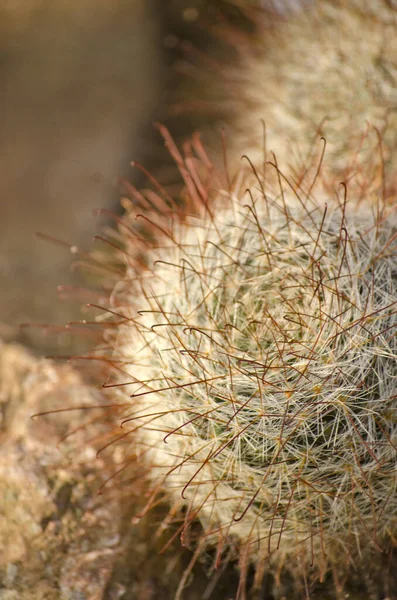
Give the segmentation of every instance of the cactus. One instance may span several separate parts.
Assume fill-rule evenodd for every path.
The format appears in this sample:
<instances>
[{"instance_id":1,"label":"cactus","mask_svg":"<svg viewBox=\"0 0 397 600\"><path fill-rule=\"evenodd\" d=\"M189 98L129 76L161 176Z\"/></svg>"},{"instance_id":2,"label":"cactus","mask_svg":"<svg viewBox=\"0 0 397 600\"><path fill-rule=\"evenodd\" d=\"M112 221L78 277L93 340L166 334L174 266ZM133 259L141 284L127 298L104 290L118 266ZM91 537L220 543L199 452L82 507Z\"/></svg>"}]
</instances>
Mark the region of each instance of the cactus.
<instances>
[{"instance_id":1,"label":"cactus","mask_svg":"<svg viewBox=\"0 0 397 600\"><path fill-rule=\"evenodd\" d=\"M320 165L298 181L284 174L275 160L259 168L247 160L234 177L215 171L196 138L196 154L180 155L166 131L162 131L186 182L191 213L183 221L170 210L162 217L129 209L122 225L126 274L113 293L109 309L118 326L109 325L108 341L114 349L112 359L121 375L107 384L112 396L121 399L122 438L132 441L139 460L146 466L152 491L147 508L165 493L174 513L183 513L182 537L193 522L200 521L202 529L197 553L213 547L217 566L227 552L239 558L243 588L249 564L255 567L257 586L268 568L274 573L286 571L307 581L323 579L331 565L341 571L394 544L397 524L397 336L397 273L395 209L380 198L362 201L350 197L343 183L333 193L320 182ZM136 220L151 224L153 235L147 242L147 269L134 260L135 236L130 235ZM158 185L157 202L171 202Z\"/></svg>"},{"instance_id":2,"label":"cactus","mask_svg":"<svg viewBox=\"0 0 397 600\"><path fill-rule=\"evenodd\" d=\"M348 167L354 166L354 174L359 170L364 177L369 171L375 175L373 147L370 136L365 135L365 126L376 127L382 138L385 172L391 183L395 181L396 161L397 95L397 7L393 0L267 0L262 0L263 8L274 5L285 9L282 16L270 18L267 13L255 12L253 19L257 27L256 40L234 43L239 55L223 68L222 86L218 85L219 75L213 76L219 96L214 103L214 110L222 108L222 119L228 121L234 129L228 145L230 156L239 158L242 150L257 162L261 161L263 134L258 124L263 118L267 127L267 146L276 153L279 163L303 169L310 157L314 139L321 135L327 139L327 160L323 166L323 178L328 172L331 180L337 174L343 181L351 177ZM369 192L368 181L365 190Z\"/></svg>"},{"instance_id":3,"label":"cactus","mask_svg":"<svg viewBox=\"0 0 397 600\"><path fill-rule=\"evenodd\" d=\"M126 213L110 243L117 247L126 273L115 270L115 287L104 317L106 343L112 354L101 358L115 367L116 378L105 383L122 429L113 431L104 448L122 440L127 450L121 470L137 459L146 468L150 491L147 510L164 496L170 504L170 519L179 514L182 540L198 521L201 527L193 559L211 548L215 567L232 556L240 562L241 583L237 596L243 594L250 565L254 567L257 588L266 572L288 572L307 586L333 570L336 580L358 566L368 566L376 552L389 552L396 543L397 361L397 280L395 194L395 146L396 14L392 2L320 1L312 8L310 2L295 2L296 14L278 18L256 36L257 44L238 42L238 68L228 64L221 76L231 101L219 104L235 130L223 149L225 167L219 173L196 137L180 153L164 127L161 132L183 178L186 211L182 217L172 196L149 174L156 191L129 189L134 203L123 202ZM318 135L326 137L319 162L314 161ZM277 160L267 161L266 145L276 151ZM242 149L250 155L241 165L236 159ZM257 123L266 119L265 136Z\"/></svg>"}]
</instances>

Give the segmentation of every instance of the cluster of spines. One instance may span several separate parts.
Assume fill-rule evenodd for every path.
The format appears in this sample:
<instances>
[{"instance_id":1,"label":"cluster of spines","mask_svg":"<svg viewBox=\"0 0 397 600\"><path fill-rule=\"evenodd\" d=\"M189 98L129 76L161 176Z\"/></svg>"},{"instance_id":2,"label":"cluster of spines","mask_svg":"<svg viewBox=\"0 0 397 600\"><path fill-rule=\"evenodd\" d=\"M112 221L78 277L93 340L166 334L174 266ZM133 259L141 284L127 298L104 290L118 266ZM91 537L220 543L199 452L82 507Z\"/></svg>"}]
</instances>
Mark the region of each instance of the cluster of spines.
<instances>
[{"instance_id":1,"label":"cluster of spines","mask_svg":"<svg viewBox=\"0 0 397 600\"><path fill-rule=\"evenodd\" d=\"M321 572L340 551L345 562L353 561L364 539L379 548L393 520L390 509L395 489L395 403L393 362L396 356L394 337L396 300L393 295L395 239L389 224L392 210L382 205L363 206L355 224L352 201L330 198L328 207L312 200L312 181L303 195L304 183L291 199L292 185L274 163L278 191L267 192L260 170L255 168L247 200L240 186L250 180L246 170L225 192L217 191L221 209L208 205L208 188L200 183L196 159L190 155L188 165L166 133L167 142L179 166L197 215L182 222L169 215L157 225L162 237L149 251L148 270L138 273L127 257L127 279L112 308L125 320L119 324L116 352L121 354L126 380L113 385L133 392L121 425L133 427L122 434L124 439L131 435L141 447L141 460L147 461L148 473L157 483L148 503L149 509L159 491L168 493L174 504L186 509L182 532L195 520L201 519L205 532L199 546L217 545L217 563L226 547L239 547L241 562L284 561L316 566ZM259 416L258 403L270 389L274 409ZM244 301L227 295L235 277L241 280L235 291L247 296ZM267 280L260 295L252 280ZM254 276L251 262L261 257ZM251 246L243 240L249 229L251 237ZM271 231L271 218L279 224ZM153 214L144 218L155 224Z\"/></svg>"}]
</instances>

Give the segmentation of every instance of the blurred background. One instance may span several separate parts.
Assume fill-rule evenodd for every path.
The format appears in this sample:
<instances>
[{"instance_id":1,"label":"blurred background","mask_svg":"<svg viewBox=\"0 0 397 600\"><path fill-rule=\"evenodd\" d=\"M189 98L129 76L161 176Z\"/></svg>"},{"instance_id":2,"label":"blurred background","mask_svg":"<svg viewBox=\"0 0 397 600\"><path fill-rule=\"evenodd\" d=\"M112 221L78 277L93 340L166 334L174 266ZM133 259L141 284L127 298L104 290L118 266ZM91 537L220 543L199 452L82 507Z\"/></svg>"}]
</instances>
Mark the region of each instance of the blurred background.
<instances>
[{"instance_id":1,"label":"blurred background","mask_svg":"<svg viewBox=\"0 0 397 600\"><path fill-rule=\"evenodd\" d=\"M79 276L70 269L72 257L67 247L37 239L36 232L88 249L92 246L92 237L105 223L93 215L93 209L106 207L118 211L120 193L119 178L125 177L139 184L139 178L129 165L132 158L150 167L161 160L157 154L163 145L151 126L154 119L167 120L167 96L175 94L179 79L175 65L179 61L176 49L177 39L200 37L198 31L192 31L199 12L208 2L196 0L40 0L4 0L0 7L0 216L0 338L7 340L18 340L41 351L53 350L55 339L45 329L19 328L20 323L62 323L79 315L78 303L58 300L57 284L80 285ZM66 346L74 343L62 336Z\"/></svg>"},{"instance_id":2,"label":"blurred background","mask_svg":"<svg viewBox=\"0 0 397 600\"><path fill-rule=\"evenodd\" d=\"M98 222L92 214L93 208L116 207L119 197L117 179L125 171L131 159L144 160L145 135L161 98L164 85L162 41L163 29L156 3L151 0L11 0L0 3L0 110L2 122L0 142L0 335L36 345L50 346L53 342L31 328L21 331L17 326L22 322L61 322L75 311L74 305L58 302L56 285L76 283L78 277L70 272L70 253L66 248L37 239L34 233L39 231L69 243L89 247Z\"/></svg>"}]
</instances>

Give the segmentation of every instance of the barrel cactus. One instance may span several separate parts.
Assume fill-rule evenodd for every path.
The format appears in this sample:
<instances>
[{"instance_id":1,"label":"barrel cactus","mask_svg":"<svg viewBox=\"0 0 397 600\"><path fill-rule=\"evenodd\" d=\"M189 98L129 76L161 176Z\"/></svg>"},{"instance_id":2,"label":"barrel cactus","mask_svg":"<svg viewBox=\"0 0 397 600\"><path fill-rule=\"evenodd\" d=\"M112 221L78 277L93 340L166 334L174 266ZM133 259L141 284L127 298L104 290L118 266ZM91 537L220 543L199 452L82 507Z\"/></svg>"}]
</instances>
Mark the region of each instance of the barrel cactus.
<instances>
[{"instance_id":1,"label":"barrel cactus","mask_svg":"<svg viewBox=\"0 0 397 600\"><path fill-rule=\"evenodd\" d=\"M192 523L201 523L197 553L212 547L216 567L226 554L239 558L243 589L248 566L254 565L258 585L266 569L278 574L284 570L307 581L322 579L332 565L344 570L376 551L388 549L396 542L397 518L397 272L395 208L379 197L363 200L351 199L344 183L330 190L319 182L319 166L300 179L285 175L274 158L261 167L244 160L234 177L216 173L199 142L182 158L166 131L162 131L186 183L185 201L190 200L190 214L183 219L177 218L170 198L160 186L148 195L156 209L162 201L166 217L155 217L156 210L142 212L131 205L120 227L125 275L113 292L108 313L117 322L109 325L107 336L118 375L105 385L119 409L120 437L132 444L140 462L146 467L151 491L147 508L165 494L173 514L184 515L180 532L183 538ZM136 257L137 238L141 248L146 244L146 269ZM151 236L136 234L139 222L151 225Z\"/></svg>"}]
</instances>

